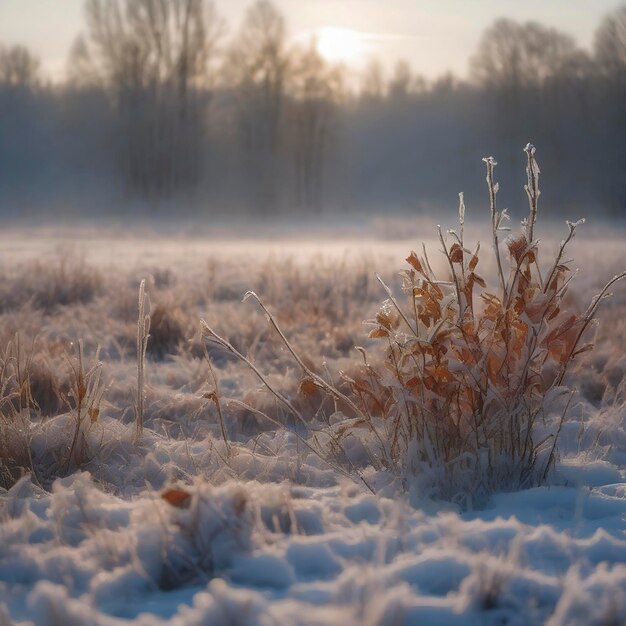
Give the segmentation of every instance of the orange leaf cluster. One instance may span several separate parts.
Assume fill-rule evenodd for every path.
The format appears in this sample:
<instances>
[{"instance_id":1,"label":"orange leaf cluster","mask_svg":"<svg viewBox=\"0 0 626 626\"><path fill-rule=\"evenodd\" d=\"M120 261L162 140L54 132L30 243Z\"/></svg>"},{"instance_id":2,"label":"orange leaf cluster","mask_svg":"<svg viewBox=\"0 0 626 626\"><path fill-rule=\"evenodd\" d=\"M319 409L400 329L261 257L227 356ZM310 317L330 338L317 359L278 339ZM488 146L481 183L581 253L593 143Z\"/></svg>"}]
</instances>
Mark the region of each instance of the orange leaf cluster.
<instances>
[{"instance_id":1,"label":"orange leaf cluster","mask_svg":"<svg viewBox=\"0 0 626 626\"><path fill-rule=\"evenodd\" d=\"M476 459L480 450L490 450L490 464L494 448L514 459L522 459L532 465L537 452L532 441L531 432L547 391L560 382L571 360L592 347L576 348L586 327L586 317L564 311L563 299L569 281L569 268L560 262L561 253L544 281L538 265L537 242L529 242L524 233L508 238L504 248L508 253L505 264L498 258L502 278L500 288L489 292L486 282L475 273L479 262L479 246L474 253L464 248L462 231L449 248L442 234L441 239L450 274L442 280L434 275L425 252L422 258L412 251L406 260L410 268L401 273L408 306L400 306L392 296L370 324L374 327L368 337L386 340L386 376L379 375L375 385L365 382L355 387L368 409L373 409L372 395L381 398L378 414L393 423L395 454L415 439L434 442L438 454L448 463L470 450Z\"/></svg>"}]
</instances>

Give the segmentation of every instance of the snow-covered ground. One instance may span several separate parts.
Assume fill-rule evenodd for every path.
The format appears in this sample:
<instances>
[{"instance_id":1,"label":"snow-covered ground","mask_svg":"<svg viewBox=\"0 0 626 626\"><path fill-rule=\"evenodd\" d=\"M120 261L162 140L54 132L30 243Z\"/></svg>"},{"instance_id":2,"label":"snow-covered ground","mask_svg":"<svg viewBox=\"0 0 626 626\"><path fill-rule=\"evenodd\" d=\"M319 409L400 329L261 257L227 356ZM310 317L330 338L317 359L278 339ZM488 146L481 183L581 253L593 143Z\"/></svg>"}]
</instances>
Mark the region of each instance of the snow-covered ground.
<instances>
[{"instance_id":1,"label":"snow-covered ground","mask_svg":"<svg viewBox=\"0 0 626 626\"><path fill-rule=\"evenodd\" d=\"M366 339L362 321L371 317L384 297L373 275L374 269L396 286L393 275L416 242L360 238L328 241L234 241L90 234L11 233L1 236L0 346L4 349L20 330L24 363L30 367L33 399L39 407L21 420L2 421L2 452L28 449L33 474L0 478L0 624L68 625L151 624L247 626L510 624L626 624L626 287L618 286L600 316L596 348L567 381L579 391L561 435L560 459L546 487L495 495L481 510L463 511L451 503L431 502L413 490L406 496L392 477L372 467L357 440L346 442L351 459L376 496L331 460L311 451L274 398L242 363L216 348L210 347L228 442L223 441L215 402L209 397L214 385L197 332L200 316L255 362L268 378L314 424L337 424L334 404L319 395L300 397L298 368L257 307L239 300L248 288L258 292L309 365L333 379L358 364L357 344L376 359L376 346ZM67 462L75 422L69 388L79 338L90 363L99 345L106 389L100 413L85 429L81 454ZM581 308L605 281L625 266L622 233L587 238L583 230L573 253L581 270L570 306ZM135 347L137 286L146 277L153 315L153 337L146 365L145 430L138 444L134 442Z\"/></svg>"}]
</instances>

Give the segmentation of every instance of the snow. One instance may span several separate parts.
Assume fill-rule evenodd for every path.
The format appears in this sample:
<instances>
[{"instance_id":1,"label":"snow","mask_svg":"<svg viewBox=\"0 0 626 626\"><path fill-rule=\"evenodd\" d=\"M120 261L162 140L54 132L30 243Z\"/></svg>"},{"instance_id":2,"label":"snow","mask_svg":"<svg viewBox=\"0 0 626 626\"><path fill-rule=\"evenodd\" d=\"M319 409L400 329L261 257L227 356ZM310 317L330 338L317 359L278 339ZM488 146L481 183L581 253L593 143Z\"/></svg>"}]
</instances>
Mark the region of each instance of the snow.
<instances>
[{"instance_id":1,"label":"snow","mask_svg":"<svg viewBox=\"0 0 626 626\"><path fill-rule=\"evenodd\" d=\"M488 508L480 511L424 513L399 499L372 496L345 482L332 487L305 487L240 480L213 486L201 478L185 488L192 494L189 508L172 507L151 488L128 500L104 491L86 471L56 481L48 494L24 478L3 495L0 559L0 599L15 623L50 624L269 624L494 624L498 623L603 624L626 620L626 482L601 484L600 476L613 480L617 469L591 465L587 486L552 486L494 496ZM584 466L578 466L579 481L583 481Z\"/></svg>"},{"instance_id":2,"label":"snow","mask_svg":"<svg viewBox=\"0 0 626 626\"><path fill-rule=\"evenodd\" d=\"M284 416L241 365L226 358L216 367L227 420L230 454L222 440L213 405L202 398L207 372L186 347L163 361L148 361L144 436L135 446L132 411L134 356L125 354L124 336L133 344L133 303L125 319L123 300L148 266L172 271L171 285L147 284L153 302L179 303L183 322L204 316L219 320L244 350L251 349L277 386L292 392L299 384L292 363L272 340L261 314L229 298L228 283L213 285L210 299L199 287L207 284L206 250L198 243L186 251L180 246L144 262L132 243L116 242L122 262L103 266L108 291L97 300L46 314L27 308L2 313L3 337L17 314L25 326L40 324L47 359L62 372L63 360L52 350L68 336L103 345L103 359L111 384L100 419L85 432L85 464L70 475L45 482L46 473L64 453L75 422L70 411L20 424L17 432L29 443L39 474L24 476L7 490L0 489L0 624L93 625L347 626L480 625L601 625L626 623L626 402L624 378L624 298L618 294L601 321L596 358L572 379L582 390L562 435L560 458L547 486L494 495L481 510L464 511L454 504L431 501L417 489L405 494L394 478L371 466L366 449L354 438L345 440L346 452L376 491L376 496L306 448L299 438L230 400L241 400L281 421ZM349 371L351 358L338 341L348 335L350 345L363 340L361 325L384 295L368 286L366 295L354 288L322 298L324 280L337 275L317 261L317 278L289 273L274 250L257 245L255 262L241 261L241 246L222 265L233 283L258 290L262 264L275 270L264 299L273 311L283 310L283 325L301 353L334 371ZM589 256L603 251L599 273L622 261L621 245L611 240L591 243ZM298 407L312 416L326 412L333 429L342 427L342 414L315 397ZM105 264L107 240L89 242L88 261ZM297 281L286 301L302 288L295 310L281 301L280 281ZM173 506L162 496L177 488L190 495L181 506ZM581 381L596 381L602 392L586 397ZM30 240L17 256L19 264L38 248ZM583 294L592 293L601 280L594 274L583 285ZM386 270L388 247L370 262ZM306 317L313 300L324 313ZM363 247L345 263L362 263ZM410 245L395 244L396 262Z\"/></svg>"}]
</instances>

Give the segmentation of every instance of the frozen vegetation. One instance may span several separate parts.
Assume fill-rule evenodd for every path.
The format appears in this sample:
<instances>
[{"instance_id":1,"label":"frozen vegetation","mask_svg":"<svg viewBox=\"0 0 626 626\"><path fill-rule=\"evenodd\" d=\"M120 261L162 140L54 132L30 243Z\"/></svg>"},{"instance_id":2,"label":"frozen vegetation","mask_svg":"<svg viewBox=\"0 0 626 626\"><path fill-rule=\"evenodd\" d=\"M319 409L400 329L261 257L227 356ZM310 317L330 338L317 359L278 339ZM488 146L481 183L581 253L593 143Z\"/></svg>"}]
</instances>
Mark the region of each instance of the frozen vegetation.
<instances>
[{"instance_id":1,"label":"frozen vegetation","mask_svg":"<svg viewBox=\"0 0 626 626\"><path fill-rule=\"evenodd\" d=\"M515 486L500 479L489 452L489 470L448 470L457 460L445 458L446 449L409 444L415 424L401 421L394 398L404 377L381 378L389 387L363 389L364 368L382 372L390 349L380 329L396 329L388 298L374 271L405 306L396 272L427 231L405 225L403 240L379 239L375 228L354 238L244 240L101 232L5 232L0 235L1 444L0 485L0 623L45 626L141 624L269 626L390 626L426 624L603 625L626 623L626 291L621 285L599 311L594 350L579 353L561 382L577 392L563 397L547 384L555 400L531 411L534 458ZM623 232L588 232L584 226L561 261L582 271L560 303L564 311L581 314L608 279L624 269ZM490 286L499 282L489 227L476 232L466 223L465 241L483 240L479 272ZM449 280L451 270L438 239L425 240L433 273ZM557 252L561 233L543 232L540 226L542 272ZM149 324L138 324L137 297L144 278ZM240 302L247 290L255 291L271 314L269 321L256 301ZM143 394L138 387L138 358L145 346ZM459 430L459 443L470 463L474 449ZM201 317L222 342L201 337ZM383 438L394 423L404 446ZM458 252L450 235L446 241L454 270ZM233 352L237 351L255 366L265 383ZM485 371L498 389L493 366ZM529 249L512 249L524 261ZM285 332L288 346L272 325ZM519 396L532 404L537 396Z\"/></svg>"}]
</instances>

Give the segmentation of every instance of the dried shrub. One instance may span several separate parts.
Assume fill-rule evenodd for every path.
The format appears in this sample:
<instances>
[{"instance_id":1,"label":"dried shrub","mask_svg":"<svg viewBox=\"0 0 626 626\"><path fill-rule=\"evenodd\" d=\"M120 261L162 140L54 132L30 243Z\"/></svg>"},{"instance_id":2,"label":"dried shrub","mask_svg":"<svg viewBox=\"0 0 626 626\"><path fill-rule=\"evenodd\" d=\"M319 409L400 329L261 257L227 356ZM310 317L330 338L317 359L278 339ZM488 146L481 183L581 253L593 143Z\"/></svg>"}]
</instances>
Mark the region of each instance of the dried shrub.
<instances>
[{"instance_id":1,"label":"dried shrub","mask_svg":"<svg viewBox=\"0 0 626 626\"><path fill-rule=\"evenodd\" d=\"M247 403L246 408L279 427L288 428L301 443L341 473L348 474L372 491L373 487L360 470L363 460L351 460L345 440L356 437L374 469L385 469L400 475L403 486L416 490L420 495L453 500L467 508L483 502L493 491L529 487L545 482L558 456L557 442L573 395L563 384L571 365L593 347L586 340L600 304L608 295L609 287L626 276L626 271L612 278L583 313L571 313L566 309L578 300L567 295L572 276L565 253L581 222L568 223L568 232L552 262L541 266L538 241L534 235L539 195L539 171L533 145L526 145L529 213L520 233L500 241L508 215L496 208L498 184L494 182L495 159L486 158L493 249L498 283L491 286L477 273L480 245L469 251L464 241L465 211L462 193L459 206L460 229L444 235L439 228L439 237L449 274L437 277L426 254L410 253L402 278L407 304L401 305L381 278L377 277L389 296L371 323L370 338L384 341L383 358L370 362L365 350L358 347L364 362L343 375L343 386L336 385L326 371L321 376L280 329L278 315L273 315L253 291L245 295L259 304L277 338L297 365L303 376L297 394L281 391L266 372L261 371L255 360L202 320L202 335L208 347L216 346L245 363L293 423L293 428ZM327 428L320 428L307 418L301 401L322 392L332 399L337 410ZM558 407L561 412L555 421L548 413Z\"/></svg>"},{"instance_id":2,"label":"dried shrub","mask_svg":"<svg viewBox=\"0 0 626 626\"><path fill-rule=\"evenodd\" d=\"M60 256L58 263L46 265L38 263L28 269L27 275L18 279L15 286L16 293L19 300L18 305L29 299L35 308L50 313L59 307L89 303L103 292L103 281L102 276L97 270L86 265L81 260L70 255Z\"/></svg>"},{"instance_id":3,"label":"dried shrub","mask_svg":"<svg viewBox=\"0 0 626 626\"><path fill-rule=\"evenodd\" d=\"M33 470L33 462L30 449L30 421L31 413L35 408L35 403L32 397L29 376L33 355L32 345L26 350L21 336L17 333L0 352L0 487L8 488L18 480L25 472Z\"/></svg>"},{"instance_id":4,"label":"dried shrub","mask_svg":"<svg viewBox=\"0 0 626 626\"><path fill-rule=\"evenodd\" d=\"M372 371L352 385L354 394L385 418L386 458L407 477L430 476L431 496L461 500L464 505L476 504L496 490L537 485L544 481L556 459L558 437L571 396L566 401L561 418L550 429L544 419L552 399L569 391L562 386L566 372L579 356L592 348L592 343L583 343L601 301L606 297L608 288L626 274L616 275L581 315L567 311L564 299L573 277L564 254L580 223L568 223L568 235L562 242L555 260L542 270L539 261L539 243L533 235L537 212L539 170L535 158L535 148L529 144L526 148L530 214L520 233L507 237L504 247L499 240L507 214L496 210L497 183L492 179L496 161L485 158L492 219L493 250L498 271L498 284L488 286L478 272L480 245L471 252L464 241L465 208L460 196L460 231L438 232L450 273L444 277L435 276L426 254L410 253L402 276L407 305L401 305L383 283L389 296L376 316L369 336L386 342L385 371Z\"/></svg>"},{"instance_id":5,"label":"dried shrub","mask_svg":"<svg viewBox=\"0 0 626 626\"><path fill-rule=\"evenodd\" d=\"M51 417L59 414L67 407L65 398L69 392L69 387L68 382L59 377L58 373L52 365L49 359L39 354L33 358L29 369L28 376L31 396L34 403L40 413L43 417Z\"/></svg>"},{"instance_id":6,"label":"dried shrub","mask_svg":"<svg viewBox=\"0 0 626 626\"><path fill-rule=\"evenodd\" d=\"M68 393L68 399L72 406L75 423L73 435L66 463L66 470L68 474L81 467L90 460L90 454L87 442L89 428L98 421L103 397L106 389L102 379L102 371L103 365L99 358L99 348L89 366L85 361L82 341L78 341L76 359L72 361L68 359L71 371L70 389Z\"/></svg>"},{"instance_id":7,"label":"dried shrub","mask_svg":"<svg viewBox=\"0 0 626 626\"><path fill-rule=\"evenodd\" d=\"M49 359L34 353L34 343L25 348L21 335L17 334L0 353L0 486L8 488L29 471L40 484L49 485L55 477L66 475L90 462L92 455L87 442L90 429L98 420L105 387L101 378L102 366L97 353L88 368L84 358L82 341L78 341L78 351L74 360L65 353L67 378L59 379ZM57 420L42 421L42 417L57 416ZM69 415L60 414L68 409ZM71 428L64 428L66 422Z\"/></svg>"},{"instance_id":8,"label":"dried shrub","mask_svg":"<svg viewBox=\"0 0 626 626\"><path fill-rule=\"evenodd\" d=\"M15 419L22 415L28 415L35 406L31 392L30 377L34 353L33 345L29 344L27 349L24 345L24 341L20 333L16 333L13 337L0 352L0 414L5 419Z\"/></svg>"},{"instance_id":9,"label":"dried shrub","mask_svg":"<svg viewBox=\"0 0 626 626\"><path fill-rule=\"evenodd\" d=\"M175 354L184 342L187 336L185 323L186 321L183 311L179 308L173 308L159 303L150 314L150 333L147 344L147 353L153 360L162 360L169 355Z\"/></svg>"}]
</instances>

